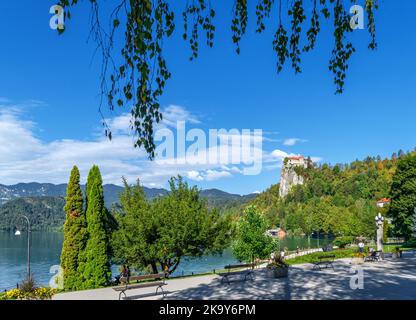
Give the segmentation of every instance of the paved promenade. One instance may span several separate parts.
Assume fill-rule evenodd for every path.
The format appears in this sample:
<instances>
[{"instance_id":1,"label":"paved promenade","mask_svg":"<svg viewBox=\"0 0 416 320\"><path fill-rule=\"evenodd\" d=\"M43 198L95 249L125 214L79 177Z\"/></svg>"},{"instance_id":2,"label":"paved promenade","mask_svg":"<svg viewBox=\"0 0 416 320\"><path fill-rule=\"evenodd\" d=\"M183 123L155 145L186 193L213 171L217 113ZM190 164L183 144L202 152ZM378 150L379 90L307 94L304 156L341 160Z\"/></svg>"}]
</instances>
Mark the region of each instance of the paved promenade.
<instances>
[{"instance_id":1,"label":"paved promenade","mask_svg":"<svg viewBox=\"0 0 416 320\"><path fill-rule=\"evenodd\" d=\"M276 279L268 278L264 268L255 270L255 281L240 282L237 276L230 284L220 284L220 276L214 275L168 280L165 288L169 293L166 300L183 299L268 299L289 300L322 299L328 300L351 299L367 300L372 299L416 299L416 253L405 252L402 259L396 260L387 259L381 262L365 263L362 267L364 275L364 288L355 290L350 289L350 278L358 273L352 273L351 259L337 260L334 264L335 270L327 269L320 271L312 270L312 264L299 265L291 267L288 278ZM113 300L118 299L118 293L110 288L58 294L53 299L74 299ZM139 289L126 291L129 299L161 299L161 295L155 296L155 288L143 288Z\"/></svg>"}]
</instances>

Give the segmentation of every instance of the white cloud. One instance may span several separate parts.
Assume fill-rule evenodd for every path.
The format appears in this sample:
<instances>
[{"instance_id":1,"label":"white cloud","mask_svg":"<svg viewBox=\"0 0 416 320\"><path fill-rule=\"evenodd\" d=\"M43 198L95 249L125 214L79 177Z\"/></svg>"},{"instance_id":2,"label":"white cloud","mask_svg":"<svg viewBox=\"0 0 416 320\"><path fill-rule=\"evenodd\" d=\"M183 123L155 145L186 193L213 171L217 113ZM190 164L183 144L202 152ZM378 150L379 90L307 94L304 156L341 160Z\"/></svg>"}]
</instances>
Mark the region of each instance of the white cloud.
<instances>
[{"instance_id":1,"label":"white cloud","mask_svg":"<svg viewBox=\"0 0 416 320\"><path fill-rule=\"evenodd\" d=\"M194 181L201 181L205 180L203 178L198 171L192 170L193 171L189 171L187 175L188 178Z\"/></svg>"},{"instance_id":2,"label":"white cloud","mask_svg":"<svg viewBox=\"0 0 416 320\"><path fill-rule=\"evenodd\" d=\"M197 116L192 114L184 108L180 106L176 105L169 105L161 111L163 118L161 122L157 124L155 130L160 129L165 127L170 128L176 128L177 122L180 121L185 121L192 124L199 124L200 122ZM106 123L114 135L127 135L131 134L131 120L132 118L130 113L124 113L120 115L112 118L105 119Z\"/></svg>"},{"instance_id":3,"label":"white cloud","mask_svg":"<svg viewBox=\"0 0 416 320\"><path fill-rule=\"evenodd\" d=\"M323 158L319 157L311 157L312 162L317 163L324 161L323 160Z\"/></svg>"},{"instance_id":4,"label":"white cloud","mask_svg":"<svg viewBox=\"0 0 416 320\"><path fill-rule=\"evenodd\" d=\"M208 169L210 170L205 170L197 171L193 170L188 172L187 176L190 180L197 181L213 181L218 180L224 178L232 177L232 173L229 169L219 170L214 170Z\"/></svg>"},{"instance_id":5,"label":"white cloud","mask_svg":"<svg viewBox=\"0 0 416 320\"><path fill-rule=\"evenodd\" d=\"M293 146L299 143L303 143L308 141L307 140L298 138L288 138L283 141L283 145L288 146Z\"/></svg>"},{"instance_id":6,"label":"white cloud","mask_svg":"<svg viewBox=\"0 0 416 320\"><path fill-rule=\"evenodd\" d=\"M218 180L222 178L231 177L232 175L231 173L227 171L207 170L205 174L205 178L207 181L211 181Z\"/></svg>"},{"instance_id":7,"label":"white cloud","mask_svg":"<svg viewBox=\"0 0 416 320\"><path fill-rule=\"evenodd\" d=\"M125 113L121 115L110 119L106 119L106 122L108 126L113 133L114 134L129 134L131 130L131 114L127 113Z\"/></svg>"},{"instance_id":8,"label":"white cloud","mask_svg":"<svg viewBox=\"0 0 416 320\"><path fill-rule=\"evenodd\" d=\"M163 117L163 121L162 123L171 128L176 127L177 122L180 121L185 121L192 124L197 124L201 123L197 116L192 114L184 108L182 106L174 105L170 105L166 107L166 108L162 110Z\"/></svg>"},{"instance_id":9,"label":"white cloud","mask_svg":"<svg viewBox=\"0 0 416 320\"><path fill-rule=\"evenodd\" d=\"M289 154L281 150L277 149L271 152L271 156L277 159L282 160L287 157L289 156Z\"/></svg>"},{"instance_id":10,"label":"white cloud","mask_svg":"<svg viewBox=\"0 0 416 320\"><path fill-rule=\"evenodd\" d=\"M243 174L244 164L237 164L230 161L223 163L202 163L189 161L189 157L183 164L178 164L178 159L170 164L167 162L149 161L145 152L141 149L134 149L133 144L134 138L129 133L130 116L125 114L107 120L114 134L111 142L101 134L85 140L61 139L45 141L37 137L36 133L39 129L36 123L24 119L25 115L20 105L13 105L4 98L0 103L0 184L14 184L20 182L39 182L64 183L68 181L70 171L73 165L77 165L80 169L83 183L85 182L88 171L94 163L100 166L104 183L121 184L121 177L125 176L131 183L139 178L144 185L152 187L163 187L171 176L182 175L193 181L213 181ZM249 160L262 161L266 170L270 170L274 166L280 166L285 156L292 155L280 150L269 152L257 148L254 153L245 147L239 148L232 145L227 146L221 144L218 149L209 147L201 151L202 155L209 158L212 153L220 154L229 153L231 160L233 155L237 157L242 153L249 153L255 156ZM176 122L183 120L196 124L201 122L197 116L193 115L184 108L179 106L171 105L163 110L164 119L161 125L172 129L176 127ZM262 137L257 137L253 140L259 141ZM242 136L243 141L249 137Z\"/></svg>"},{"instance_id":11,"label":"white cloud","mask_svg":"<svg viewBox=\"0 0 416 320\"><path fill-rule=\"evenodd\" d=\"M120 184L122 175L130 181L135 181L138 177L144 185L162 187L170 177L180 174L196 181L211 181L231 176L236 169L230 170L221 164L169 165L148 161L146 153L142 150L133 148L133 142L134 138L126 134L125 126L129 124L129 118L125 115L111 119L110 122L116 132L111 142L102 135L88 140L61 139L46 142L36 137L35 132L37 128L37 124L23 119L24 112L18 106L0 105L0 184L10 184L36 181L40 182L63 183L68 180L69 173L73 165L77 165L80 170L84 183L90 168L93 164L99 165L105 183L111 183ZM168 106L164 122L164 126L176 125L176 120L187 119L195 123L199 121L182 107L176 106Z\"/></svg>"}]
</instances>

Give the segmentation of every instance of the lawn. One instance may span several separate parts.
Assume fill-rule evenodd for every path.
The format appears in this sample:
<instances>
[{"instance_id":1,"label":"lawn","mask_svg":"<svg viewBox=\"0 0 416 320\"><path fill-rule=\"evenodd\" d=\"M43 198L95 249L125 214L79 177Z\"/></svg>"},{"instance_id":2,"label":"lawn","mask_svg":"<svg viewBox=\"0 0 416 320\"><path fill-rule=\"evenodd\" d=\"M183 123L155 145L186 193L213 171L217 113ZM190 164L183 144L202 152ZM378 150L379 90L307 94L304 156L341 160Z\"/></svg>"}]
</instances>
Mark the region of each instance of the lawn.
<instances>
[{"instance_id":1,"label":"lawn","mask_svg":"<svg viewBox=\"0 0 416 320\"><path fill-rule=\"evenodd\" d=\"M335 255L335 259L350 258L354 256L357 252L357 248L350 248L346 249L336 249L330 252L317 252L297 257L290 259L285 260L286 263L290 265L300 264L307 263L312 263L318 260L318 257Z\"/></svg>"},{"instance_id":2,"label":"lawn","mask_svg":"<svg viewBox=\"0 0 416 320\"><path fill-rule=\"evenodd\" d=\"M358 252L357 246L352 248L342 249L336 249L330 252L318 252L285 260L289 265L301 264L306 263L312 263L318 260L318 257L323 256L331 255L335 255L335 259L350 258L354 257ZM401 245L397 244L385 245L384 248L384 253L391 253L395 251L397 247L402 251L411 250L416 248L416 242L409 242ZM365 247L365 253L369 253L369 248L372 248L376 250L375 246Z\"/></svg>"}]
</instances>

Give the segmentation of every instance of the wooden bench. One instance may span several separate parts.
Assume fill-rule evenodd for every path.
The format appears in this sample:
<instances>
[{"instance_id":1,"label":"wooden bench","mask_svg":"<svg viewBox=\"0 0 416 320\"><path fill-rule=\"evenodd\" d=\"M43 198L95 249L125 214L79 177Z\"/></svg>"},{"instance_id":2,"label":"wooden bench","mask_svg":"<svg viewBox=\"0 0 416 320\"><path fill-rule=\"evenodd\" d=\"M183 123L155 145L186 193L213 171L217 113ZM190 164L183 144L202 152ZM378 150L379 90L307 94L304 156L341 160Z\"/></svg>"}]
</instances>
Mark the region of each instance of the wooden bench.
<instances>
[{"instance_id":1,"label":"wooden bench","mask_svg":"<svg viewBox=\"0 0 416 320\"><path fill-rule=\"evenodd\" d=\"M318 256L318 260L314 262L313 263L314 266L313 267L314 270L317 269L321 270L323 268L327 268L331 267L334 271L334 268L333 263L335 259L335 255L325 255L321 256Z\"/></svg>"},{"instance_id":2,"label":"wooden bench","mask_svg":"<svg viewBox=\"0 0 416 320\"><path fill-rule=\"evenodd\" d=\"M230 285L230 281L229 277L233 275L242 275L243 277L243 281L245 281L250 278L252 280L254 280L254 276L253 271L255 264L249 263L250 264L245 264L227 265L223 268L227 270L227 272L219 273L219 274L222 278L221 277L221 282L222 284L225 280Z\"/></svg>"},{"instance_id":3,"label":"wooden bench","mask_svg":"<svg viewBox=\"0 0 416 320\"><path fill-rule=\"evenodd\" d=\"M364 258L364 262L372 262L379 261L381 260L381 256L382 252L380 251L375 251L373 252L369 255Z\"/></svg>"},{"instance_id":4,"label":"wooden bench","mask_svg":"<svg viewBox=\"0 0 416 320\"><path fill-rule=\"evenodd\" d=\"M153 287L157 287L155 295L157 295L160 289L162 293L163 297L166 297L166 293L163 289L163 286L168 285L165 281L166 277L164 273L154 274L136 276L132 276L128 278L126 277L121 277L120 282L125 284L122 286L112 288L119 293L119 300L121 300L122 293L126 299L127 297L125 291L133 289ZM130 283L134 281L137 283ZM151 281L145 281L149 279Z\"/></svg>"}]
</instances>

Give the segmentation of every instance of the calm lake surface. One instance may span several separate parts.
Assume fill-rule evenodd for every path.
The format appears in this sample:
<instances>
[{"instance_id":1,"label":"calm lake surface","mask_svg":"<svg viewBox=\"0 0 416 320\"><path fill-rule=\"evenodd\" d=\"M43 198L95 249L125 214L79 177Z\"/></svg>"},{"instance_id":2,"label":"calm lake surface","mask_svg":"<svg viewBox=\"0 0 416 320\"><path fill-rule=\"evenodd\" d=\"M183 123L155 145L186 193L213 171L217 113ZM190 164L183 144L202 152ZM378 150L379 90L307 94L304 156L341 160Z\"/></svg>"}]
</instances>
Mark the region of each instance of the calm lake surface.
<instances>
[{"instance_id":1,"label":"calm lake surface","mask_svg":"<svg viewBox=\"0 0 416 320\"><path fill-rule=\"evenodd\" d=\"M23 232L21 236L16 236L12 233L6 232L0 232L0 291L13 288L24 279L27 273L27 235ZM55 272L50 273L51 267L55 265L59 265L61 249L63 240L63 234L55 232L32 232L31 259L31 270L38 284L47 286L52 276L54 276ZM233 256L231 250L226 250L221 256L205 256L198 258L191 258L182 260L174 275L183 275L203 273L212 271L214 269L222 269L225 265L238 262ZM297 237L293 238L287 238L280 241L280 248L286 247L290 250L295 250L297 246L304 248L308 248L308 239L304 237ZM310 238L310 247L318 247L318 240ZM329 243L329 239L319 239L319 246ZM114 275L118 273L118 267L114 265L113 270Z\"/></svg>"}]
</instances>

